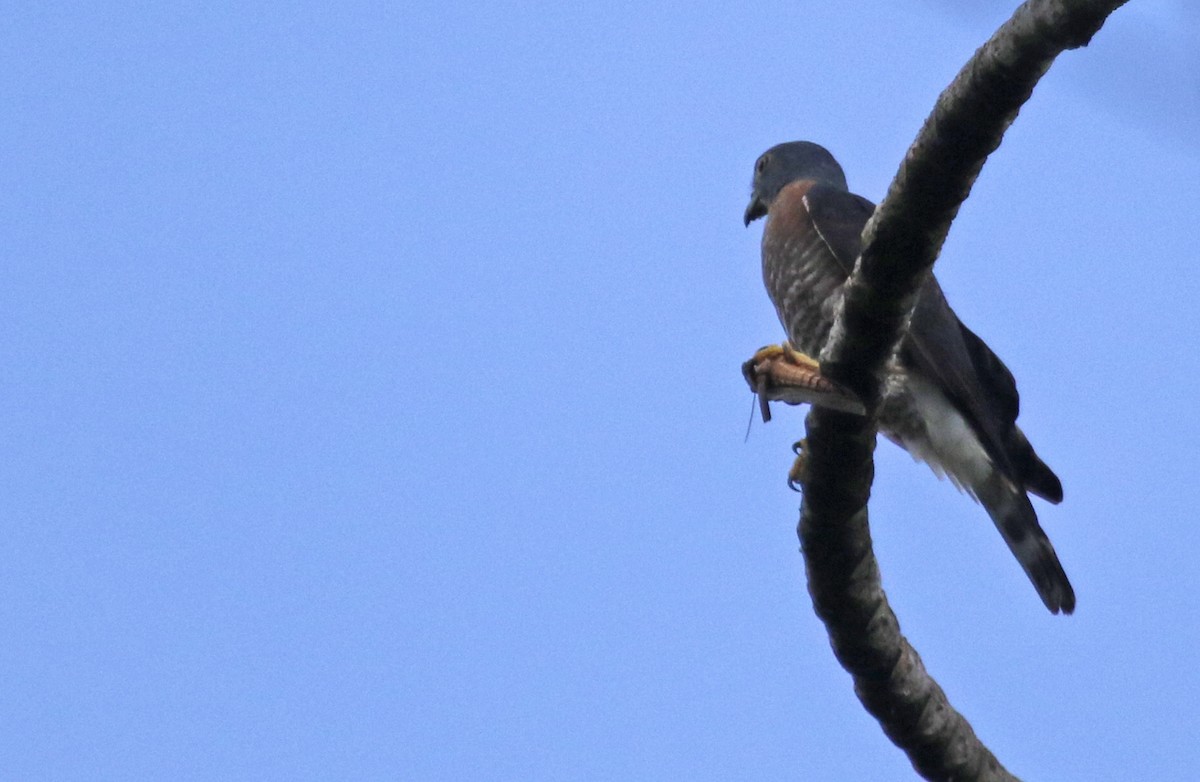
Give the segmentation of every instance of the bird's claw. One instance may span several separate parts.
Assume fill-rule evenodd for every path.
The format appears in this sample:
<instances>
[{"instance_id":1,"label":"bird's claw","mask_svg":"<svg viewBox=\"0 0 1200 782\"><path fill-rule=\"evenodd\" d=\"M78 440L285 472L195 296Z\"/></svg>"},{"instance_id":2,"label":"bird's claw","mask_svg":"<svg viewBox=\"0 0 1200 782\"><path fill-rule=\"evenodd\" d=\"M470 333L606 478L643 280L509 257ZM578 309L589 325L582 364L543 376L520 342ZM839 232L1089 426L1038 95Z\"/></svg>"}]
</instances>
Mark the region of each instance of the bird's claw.
<instances>
[{"instance_id":1,"label":"bird's claw","mask_svg":"<svg viewBox=\"0 0 1200 782\"><path fill-rule=\"evenodd\" d=\"M797 492L801 491L801 485L803 481L807 462L806 441L802 439L793 444L792 450L796 457L791 467L788 472L787 483L792 490Z\"/></svg>"},{"instance_id":2,"label":"bird's claw","mask_svg":"<svg viewBox=\"0 0 1200 782\"><path fill-rule=\"evenodd\" d=\"M808 403L855 414L864 414L864 408L856 395L821 374L819 363L811 357L792 348L789 343L761 347L742 367L742 372L752 391L759 396L762 419L767 423L771 418L769 401L780 401L794 405Z\"/></svg>"}]
</instances>

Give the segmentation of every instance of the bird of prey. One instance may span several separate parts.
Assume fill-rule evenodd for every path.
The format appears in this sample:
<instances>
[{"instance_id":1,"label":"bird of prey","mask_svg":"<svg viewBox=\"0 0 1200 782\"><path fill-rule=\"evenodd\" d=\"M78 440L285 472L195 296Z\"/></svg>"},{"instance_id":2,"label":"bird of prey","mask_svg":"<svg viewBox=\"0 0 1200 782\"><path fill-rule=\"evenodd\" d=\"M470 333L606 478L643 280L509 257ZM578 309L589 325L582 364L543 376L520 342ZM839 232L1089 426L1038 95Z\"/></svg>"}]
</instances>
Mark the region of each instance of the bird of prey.
<instances>
[{"instance_id":1,"label":"bird of prey","mask_svg":"<svg viewBox=\"0 0 1200 782\"><path fill-rule=\"evenodd\" d=\"M1057 504L1063 497L1059 478L1038 457L1016 422L1020 402L1012 373L984 342L958 320L932 274L919 291L907 333L885 371L878 410L879 431L981 503L1051 612L1073 613L1076 597L1049 539L1039 525L1028 492ZM762 241L762 267L765 285L793 350L816 357L826 342L845 283L861 250L861 232L875 208L870 201L849 192L843 170L830 153L819 145L803 141L780 144L764 152L755 163L751 200L744 214L745 224L766 215Z\"/></svg>"}]
</instances>

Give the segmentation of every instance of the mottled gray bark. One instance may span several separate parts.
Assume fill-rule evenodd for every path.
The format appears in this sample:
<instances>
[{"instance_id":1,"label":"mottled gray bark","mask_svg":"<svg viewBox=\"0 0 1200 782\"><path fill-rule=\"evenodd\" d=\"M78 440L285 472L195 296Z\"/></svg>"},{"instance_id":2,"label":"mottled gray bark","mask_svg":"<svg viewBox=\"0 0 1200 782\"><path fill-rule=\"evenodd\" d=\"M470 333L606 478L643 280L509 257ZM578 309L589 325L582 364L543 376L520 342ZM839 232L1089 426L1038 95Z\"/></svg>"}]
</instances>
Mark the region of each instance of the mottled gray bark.
<instances>
[{"instance_id":1,"label":"mottled gray bark","mask_svg":"<svg viewBox=\"0 0 1200 782\"><path fill-rule=\"evenodd\" d=\"M1052 61L1062 50L1084 46L1123 0L1030 0L977 52L941 96L907 155L885 198L864 230L863 252L846 287L845 301L821 358L821 373L851 390L872 409L879 392L879 372L896 345L911 310L914 295L934 263L952 221L985 162ZM866 507L873 475L874 419L815 407L807 418L806 466L801 477L804 493L798 530L814 609L826 625L836 657L853 676L856 694L888 735L908 755L918 773L930 780L1015 780L975 735L967 721L954 709L904 637L882 591L878 567L871 546Z\"/></svg>"}]
</instances>

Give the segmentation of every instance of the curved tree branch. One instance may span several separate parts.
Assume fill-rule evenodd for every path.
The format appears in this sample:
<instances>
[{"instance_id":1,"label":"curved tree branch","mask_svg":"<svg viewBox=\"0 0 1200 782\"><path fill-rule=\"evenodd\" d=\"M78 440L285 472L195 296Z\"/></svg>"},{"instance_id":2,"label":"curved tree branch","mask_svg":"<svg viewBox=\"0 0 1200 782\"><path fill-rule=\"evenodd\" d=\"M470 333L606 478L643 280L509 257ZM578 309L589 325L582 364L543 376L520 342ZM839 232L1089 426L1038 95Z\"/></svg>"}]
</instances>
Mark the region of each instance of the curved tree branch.
<instances>
[{"instance_id":1,"label":"curved tree branch","mask_svg":"<svg viewBox=\"0 0 1200 782\"><path fill-rule=\"evenodd\" d=\"M852 391L872 410L879 397L879 374L902 334L916 294L936 258L951 223L986 160L1058 53L1085 45L1123 0L1029 0L979 49L943 94L909 150L891 187L864 230L862 255L845 287L845 298L821 357L821 372ZM881 588L879 570L871 546L866 507L874 472L875 419L817 407L808 414L804 496L798 528L814 610L825 623L838 661L853 675L857 696L925 778L933 780L1014 780L977 737L966 720L955 711L903 636Z\"/></svg>"}]
</instances>

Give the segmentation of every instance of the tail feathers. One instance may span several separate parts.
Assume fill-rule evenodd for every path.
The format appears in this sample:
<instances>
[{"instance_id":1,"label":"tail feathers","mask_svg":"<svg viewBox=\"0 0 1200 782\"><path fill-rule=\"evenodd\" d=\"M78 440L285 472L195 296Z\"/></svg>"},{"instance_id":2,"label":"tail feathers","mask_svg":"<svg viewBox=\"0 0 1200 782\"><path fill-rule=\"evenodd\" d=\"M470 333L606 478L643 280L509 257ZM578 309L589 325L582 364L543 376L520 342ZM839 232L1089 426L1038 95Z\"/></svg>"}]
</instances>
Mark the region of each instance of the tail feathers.
<instances>
[{"instance_id":1,"label":"tail feathers","mask_svg":"<svg viewBox=\"0 0 1200 782\"><path fill-rule=\"evenodd\" d=\"M1063 498L1063 490L1061 482L1054 472L1039 458L1019 427L1014 425L1009 438L1010 444L1009 453L1018 475L1020 481L1028 491L1054 504L1060 503Z\"/></svg>"},{"instance_id":2,"label":"tail feathers","mask_svg":"<svg viewBox=\"0 0 1200 782\"><path fill-rule=\"evenodd\" d=\"M1025 492L1015 486L996 469L983 486L975 487L976 493L1014 555L1035 587L1044 604L1053 613L1073 614L1076 600L1073 589L1050 541L1038 522L1036 514Z\"/></svg>"}]
</instances>

